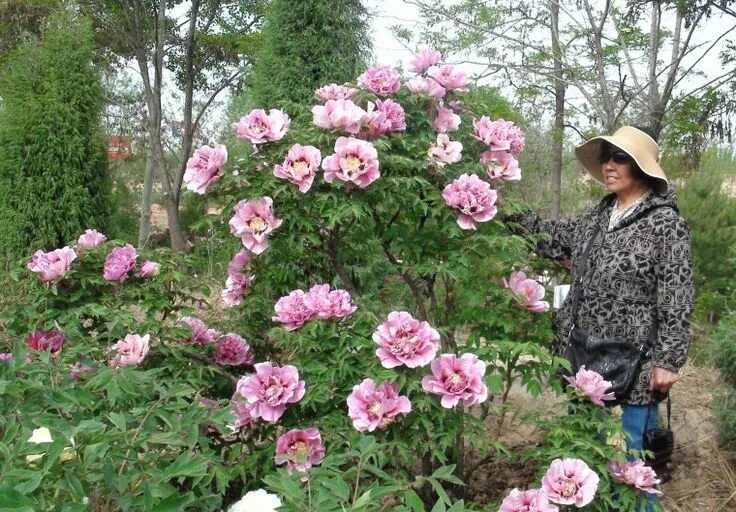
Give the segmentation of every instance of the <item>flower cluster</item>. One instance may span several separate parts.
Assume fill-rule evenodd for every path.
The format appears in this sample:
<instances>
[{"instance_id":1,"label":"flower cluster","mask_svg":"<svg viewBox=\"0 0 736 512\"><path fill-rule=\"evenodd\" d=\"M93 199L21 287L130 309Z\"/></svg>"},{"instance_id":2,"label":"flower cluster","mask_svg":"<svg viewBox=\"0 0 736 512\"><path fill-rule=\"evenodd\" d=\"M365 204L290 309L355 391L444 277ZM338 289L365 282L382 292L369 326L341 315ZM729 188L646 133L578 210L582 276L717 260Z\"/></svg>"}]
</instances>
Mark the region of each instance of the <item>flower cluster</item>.
<instances>
[{"instance_id":1,"label":"flower cluster","mask_svg":"<svg viewBox=\"0 0 736 512\"><path fill-rule=\"evenodd\" d=\"M189 337L181 341L186 344L201 345L214 343L216 339L220 337L222 334L215 329L208 328L203 321L195 317L187 316L180 318L177 323L184 328L188 328L191 333Z\"/></svg>"},{"instance_id":2,"label":"flower cluster","mask_svg":"<svg viewBox=\"0 0 736 512\"><path fill-rule=\"evenodd\" d=\"M522 491L514 488L502 502L498 512L558 512L559 508L549 503L549 497L544 489L533 489Z\"/></svg>"},{"instance_id":3,"label":"flower cluster","mask_svg":"<svg viewBox=\"0 0 736 512\"><path fill-rule=\"evenodd\" d=\"M103 234L94 229L86 229L84 233L78 238L77 244L78 248L94 248L101 247L107 241L107 237Z\"/></svg>"},{"instance_id":4,"label":"flower cluster","mask_svg":"<svg viewBox=\"0 0 736 512\"><path fill-rule=\"evenodd\" d=\"M215 361L220 365L237 366L248 365L253 364L254 358L250 346L244 338L234 333L226 333L217 340L217 345L214 356Z\"/></svg>"},{"instance_id":5,"label":"flower cluster","mask_svg":"<svg viewBox=\"0 0 736 512\"><path fill-rule=\"evenodd\" d=\"M62 349L66 339L66 334L58 329L53 329L48 331L43 331L37 330L31 333L27 336L26 341L28 348L34 351L49 351L52 353L57 353Z\"/></svg>"},{"instance_id":6,"label":"flower cluster","mask_svg":"<svg viewBox=\"0 0 736 512\"><path fill-rule=\"evenodd\" d=\"M395 93L399 90L400 84L400 76L398 70L390 66L371 67L358 77L357 81L360 86L377 95L384 96Z\"/></svg>"},{"instance_id":7,"label":"flower cluster","mask_svg":"<svg viewBox=\"0 0 736 512\"><path fill-rule=\"evenodd\" d=\"M492 220L497 212L496 202L497 198L497 192L491 188L489 184L483 181L475 175L463 174L444 188L442 195L447 205L461 212L456 222L462 229L471 230L476 229L475 222L486 222Z\"/></svg>"},{"instance_id":8,"label":"flower cluster","mask_svg":"<svg viewBox=\"0 0 736 512\"><path fill-rule=\"evenodd\" d=\"M299 144L294 144L290 149L282 165L276 165L273 174L278 178L284 179L298 186L300 192L306 193L311 187L322 159L320 150L313 146L303 146Z\"/></svg>"},{"instance_id":9,"label":"flower cluster","mask_svg":"<svg viewBox=\"0 0 736 512\"><path fill-rule=\"evenodd\" d=\"M338 289L332 291L328 284L314 285L307 293L302 290L295 290L278 300L274 307L276 313L272 318L273 322L280 323L287 331L295 330L301 327L307 322L314 319L341 319L351 314L356 310L356 306L351 303L351 297L347 291Z\"/></svg>"},{"instance_id":10,"label":"flower cluster","mask_svg":"<svg viewBox=\"0 0 736 512\"><path fill-rule=\"evenodd\" d=\"M373 341L379 345L376 354L385 368L392 368L403 365L412 368L424 366L434 359L439 348L440 335L428 322L416 320L407 312L394 312L389 313L388 319L375 330L372 337Z\"/></svg>"},{"instance_id":11,"label":"flower cluster","mask_svg":"<svg viewBox=\"0 0 736 512\"><path fill-rule=\"evenodd\" d=\"M304 430L298 429L291 430L280 436L277 442L275 460L276 464L286 464L290 473L294 470L301 472L305 472L313 466L321 463L325 455L325 448L322 442L321 435L317 428L313 427Z\"/></svg>"},{"instance_id":12,"label":"flower cluster","mask_svg":"<svg viewBox=\"0 0 736 512\"><path fill-rule=\"evenodd\" d=\"M334 147L335 154L328 156L323 160L322 165L325 172L324 178L329 184L336 178L364 189L380 177L378 156L375 147L370 142L351 137L338 137Z\"/></svg>"},{"instance_id":13,"label":"flower cluster","mask_svg":"<svg viewBox=\"0 0 736 512\"><path fill-rule=\"evenodd\" d=\"M527 309L534 312L545 312L549 310L549 303L542 300L545 294L545 290L543 286L534 279L527 278L526 273L518 271L511 274L508 280L503 279L503 286L510 289L517 304L523 308Z\"/></svg>"},{"instance_id":14,"label":"flower cluster","mask_svg":"<svg viewBox=\"0 0 736 512\"><path fill-rule=\"evenodd\" d=\"M125 246L112 249L108 254L105 261L103 273L104 279L108 281L117 281L122 282L126 280L129 276L130 271L134 269L138 255L134 247L130 244L126 244Z\"/></svg>"},{"instance_id":15,"label":"flower cluster","mask_svg":"<svg viewBox=\"0 0 736 512\"><path fill-rule=\"evenodd\" d=\"M524 147L524 136L520 129L512 122L501 119L492 122L486 115L473 121L474 129L474 137L487 145L488 149L482 154L480 160L486 167L488 177L494 180L512 181L521 179L521 172L516 158Z\"/></svg>"},{"instance_id":16,"label":"flower cluster","mask_svg":"<svg viewBox=\"0 0 736 512\"><path fill-rule=\"evenodd\" d=\"M346 99L349 99L358 93L358 89L343 85L333 84L335 83L318 88L315 92L315 96L318 100L322 101Z\"/></svg>"},{"instance_id":17,"label":"flower cluster","mask_svg":"<svg viewBox=\"0 0 736 512\"><path fill-rule=\"evenodd\" d=\"M432 374L422 378L422 389L427 392L441 396L441 405L446 408L454 408L461 400L465 406L470 406L487 401L488 391L483 378L485 374L486 366L475 354L463 354L460 358L453 354L442 354L439 358L434 360L431 365Z\"/></svg>"},{"instance_id":18,"label":"flower cluster","mask_svg":"<svg viewBox=\"0 0 736 512\"><path fill-rule=\"evenodd\" d=\"M247 115L243 117L236 123L233 126L236 132L236 137L241 140L247 140L255 145L279 140L283 138L287 131L290 125L290 117L281 110L272 109L267 113L261 109L255 109Z\"/></svg>"}]
</instances>

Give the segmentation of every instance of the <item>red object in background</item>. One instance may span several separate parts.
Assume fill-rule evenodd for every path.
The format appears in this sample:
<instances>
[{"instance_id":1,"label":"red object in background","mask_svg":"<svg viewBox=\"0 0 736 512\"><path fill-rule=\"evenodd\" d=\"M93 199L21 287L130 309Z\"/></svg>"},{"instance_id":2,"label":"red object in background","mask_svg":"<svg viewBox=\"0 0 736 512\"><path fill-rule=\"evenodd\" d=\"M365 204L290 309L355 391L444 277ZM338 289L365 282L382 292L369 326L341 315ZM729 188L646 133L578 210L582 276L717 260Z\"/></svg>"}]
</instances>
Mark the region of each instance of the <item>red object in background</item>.
<instances>
[{"instance_id":1,"label":"red object in background","mask_svg":"<svg viewBox=\"0 0 736 512\"><path fill-rule=\"evenodd\" d=\"M132 157L132 147L130 138L116 135L111 135L108 139L108 160L123 160Z\"/></svg>"}]
</instances>

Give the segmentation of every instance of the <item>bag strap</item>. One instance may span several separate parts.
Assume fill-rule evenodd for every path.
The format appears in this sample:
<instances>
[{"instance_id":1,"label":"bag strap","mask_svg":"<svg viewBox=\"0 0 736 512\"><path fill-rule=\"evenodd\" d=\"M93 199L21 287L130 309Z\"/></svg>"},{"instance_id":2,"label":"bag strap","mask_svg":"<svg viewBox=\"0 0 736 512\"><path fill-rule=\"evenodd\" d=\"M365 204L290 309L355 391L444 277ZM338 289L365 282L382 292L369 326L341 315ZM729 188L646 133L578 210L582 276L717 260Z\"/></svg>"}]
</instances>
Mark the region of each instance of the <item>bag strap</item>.
<instances>
[{"instance_id":1,"label":"bag strap","mask_svg":"<svg viewBox=\"0 0 736 512\"><path fill-rule=\"evenodd\" d=\"M588 259L594 243L602 229L600 215L597 219L597 227L587 244L581 256L581 266L578 277L573 284L571 314L571 331L574 327L577 320L577 314L582 293L582 285L583 277L588 268Z\"/></svg>"}]
</instances>

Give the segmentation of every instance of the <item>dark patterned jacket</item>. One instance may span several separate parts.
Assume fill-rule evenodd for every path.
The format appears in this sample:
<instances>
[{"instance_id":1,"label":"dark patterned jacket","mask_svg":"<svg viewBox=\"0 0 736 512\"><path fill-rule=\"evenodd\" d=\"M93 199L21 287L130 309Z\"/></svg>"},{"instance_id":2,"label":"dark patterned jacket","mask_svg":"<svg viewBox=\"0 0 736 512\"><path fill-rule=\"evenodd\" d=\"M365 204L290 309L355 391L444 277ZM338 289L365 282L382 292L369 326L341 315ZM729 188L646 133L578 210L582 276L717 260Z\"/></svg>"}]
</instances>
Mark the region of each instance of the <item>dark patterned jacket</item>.
<instances>
[{"instance_id":1,"label":"dark patterned jacket","mask_svg":"<svg viewBox=\"0 0 736 512\"><path fill-rule=\"evenodd\" d=\"M650 357L644 363L637 382L623 402L642 405L663 398L657 393L652 394L648 389L650 368L655 366L676 372L685 363L691 337L689 318L693 308L693 294L691 252L688 225L678 213L674 191L670 189L665 197L649 193L633 212L609 233L607 229L615 198L613 194L607 196L594 208L577 218L549 221L541 220L532 212L523 213L519 222L530 234L545 233L549 236L538 243L537 250L543 256L559 260L572 260L572 286L582 286L582 294L576 323L589 333L604 338L622 338L637 344L647 341L655 317L658 323L658 331ZM573 292L572 288L567 298L553 320L559 353L564 353L571 324L571 305ZM602 230L591 250L586 271L582 269L581 254L597 229Z\"/></svg>"}]
</instances>

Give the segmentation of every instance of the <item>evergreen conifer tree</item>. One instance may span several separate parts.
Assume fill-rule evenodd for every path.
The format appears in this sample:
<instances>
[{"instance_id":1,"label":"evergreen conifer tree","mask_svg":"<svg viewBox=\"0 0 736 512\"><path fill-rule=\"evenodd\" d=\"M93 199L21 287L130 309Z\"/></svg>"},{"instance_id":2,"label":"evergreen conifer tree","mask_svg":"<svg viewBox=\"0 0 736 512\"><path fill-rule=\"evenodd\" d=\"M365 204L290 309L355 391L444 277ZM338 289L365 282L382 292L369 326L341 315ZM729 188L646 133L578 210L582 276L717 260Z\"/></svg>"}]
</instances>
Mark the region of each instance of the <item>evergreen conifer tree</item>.
<instances>
[{"instance_id":1,"label":"evergreen conifer tree","mask_svg":"<svg viewBox=\"0 0 736 512\"><path fill-rule=\"evenodd\" d=\"M342 83L356 79L364 70L370 50L370 39L367 33L367 12L359 0L303 0L296 2L289 0L274 0L268 13L263 31L263 46L254 65L252 89L253 104L265 108L286 108L295 103L304 105L312 103L315 89L329 83ZM288 108L290 115L299 115L293 108Z\"/></svg>"},{"instance_id":2,"label":"evergreen conifer tree","mask_svg":"<svg viewBox=\"0 0 736 512\"><path fill-rule=\"evenodd\" d=\"M99 75L93 64L92 32L87 22L68 12L60 11L51 18L41 38L23 43L9 58L7 70L0 79L0 197L0 251L9 256L17 256L38 249L52 249L73 242L85 228L104 229L109 212L109 182L105 137L100 125L104 94Z\"/></svg>"}]
</instances>

